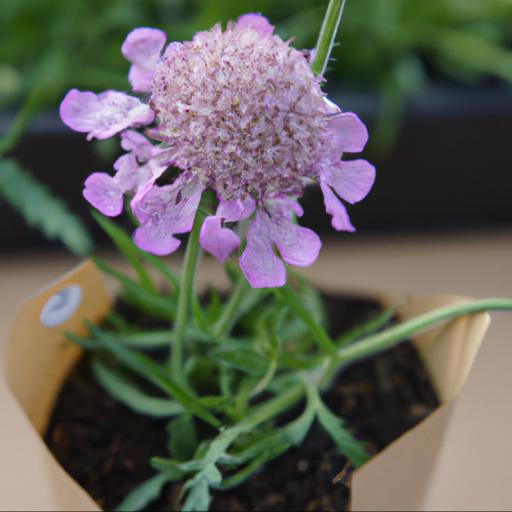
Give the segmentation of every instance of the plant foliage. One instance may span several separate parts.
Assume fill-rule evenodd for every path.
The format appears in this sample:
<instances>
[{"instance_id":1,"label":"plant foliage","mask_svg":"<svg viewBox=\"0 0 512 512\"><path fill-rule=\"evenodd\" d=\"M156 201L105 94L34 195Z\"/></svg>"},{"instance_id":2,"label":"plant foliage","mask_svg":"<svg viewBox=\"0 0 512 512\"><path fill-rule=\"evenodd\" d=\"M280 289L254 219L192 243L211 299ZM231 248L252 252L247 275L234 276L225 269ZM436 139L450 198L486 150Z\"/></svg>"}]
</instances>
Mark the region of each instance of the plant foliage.
<instances>
[{"instance_id":1,"label":"plant foliage","mask_svg":"<svg viewBox=\"0 0 512 512\"><path fill-rule=\"evenodd\" d=\"M71 212L63 201L55 197L47 187L40 183L28 172L13 160L9 159L0 159L0 196L22 215L28 224L40 230L49 240L59 240L74 253L81 256L89 254L92 249L92 242L82 222Z\"/></svg>"},{"instance_id":2,"label":"plant foliage","mask_svg":"<svg viewBox=\"0 0 512 512\"><path fill-rule=\"evenodd\" d=\"M170 370L167 358L161 358L162 349L168 349L172 357L176 333L170 328L175 317L180 286L174 275L169 279L170 289L161 291L149 276L159 272L161 260L155 267L153 259L146 259L127 234L109 219L96 218L134 269L136 277L130 278L98 260L99 268L118 281L122 297L147 316L151 316L158 327L144 331L120 318L114 312L101 327L88 324L89 336L84 338L68 332L68 338L90 351L93 372L98 381L111 396L136 412L151 417L169 419L168 457L151 460L156 475L139 486L119 505L119 510L141 510L159 496L164 484L173 481L182 481L181 506L183 510L199 511L208 509L212 490L227 490L242 483L267 463L302 442L316 421L356 467L368 459L364 443L354 438L346 424L326 407L321 398L322 391L329 385L337 367L337 351L361 339L357 331L351 331L350 338L332 339L328 334L325 314L321 300L312 288L296 276L277 293L270 290L255 290L246 285L238 269L228 264L235 288L231 296L224 301L216 292L195 303L195 312L190 312L185 333L184 376L178 381ZM391 318L388 311L366 324L360 333L370 334L380 329ZM302 412L283 423L276 420L302 402ZM197 428L206 423L214 429Z\"/></svg>"}]
</instances>

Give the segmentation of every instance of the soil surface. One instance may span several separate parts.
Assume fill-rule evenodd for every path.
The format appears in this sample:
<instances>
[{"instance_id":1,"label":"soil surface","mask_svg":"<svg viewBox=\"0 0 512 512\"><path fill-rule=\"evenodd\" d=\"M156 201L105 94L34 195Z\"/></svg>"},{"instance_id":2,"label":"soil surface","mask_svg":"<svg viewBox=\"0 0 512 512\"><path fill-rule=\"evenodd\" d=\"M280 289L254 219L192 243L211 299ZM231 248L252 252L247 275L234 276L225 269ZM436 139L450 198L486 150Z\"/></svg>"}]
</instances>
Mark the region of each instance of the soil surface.
<instances>
[{"instance_id":1,"label":"soil surface","mask_svg":"<svg viewBox=\"0 0 512 512\"><path fill-rule=\"evenodd\" d=\"M112 510L134 486L155 474L148 464L148 458L156 455L165 456L167 443L166 422L137 415L107 395L94 379L90 371L87 358L83 358L67 380L61 392L45 439L50 449L67 472L106 510ZM368 442L369 451L376 453L420 421L438 406L438 401L427 374L413 346L408 342L398 347L355 365L340 374L324 398L331 409L345 420L357 437ZM288 451L243 485L228 492L216 492L210 510L227 511L336 511L348 510L350 495L350 467L324 432L314 426L301 447ZM328 305L333 333L340 333L374 315L379 310L375 302L350 298L329 298ZM150 506L150 510L173 510L179 488L169 485L158 502Z\"/></svg>"}]
</instances>

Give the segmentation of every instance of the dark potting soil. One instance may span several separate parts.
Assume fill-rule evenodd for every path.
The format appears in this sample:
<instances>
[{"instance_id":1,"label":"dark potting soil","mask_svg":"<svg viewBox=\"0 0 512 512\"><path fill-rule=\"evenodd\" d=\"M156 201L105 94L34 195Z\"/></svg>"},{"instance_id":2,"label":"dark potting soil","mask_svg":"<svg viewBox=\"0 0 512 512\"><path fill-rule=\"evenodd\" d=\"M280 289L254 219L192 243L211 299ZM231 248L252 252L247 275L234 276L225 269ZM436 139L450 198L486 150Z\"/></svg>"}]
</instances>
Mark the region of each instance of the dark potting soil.
<instances>
[{"instance_id":1,"label":"dark potting soil","mask_svg":"<svg viewBox=\"0 0 512 512\"><path fill-rule=\"evenodd\" d=\"M91 373L87 358L83 358L67 380L58 399L45 440L60 464L105 510L111 510L138 484L154 474L147 462L153 455L167 456L166 421L139 416L109 396L97 383ZM393 349L352 366L340 374L324 398L330 408L345 420L357 437L368 442L368 450L372 453L378 452L403 433L418 423L439 404L425 369L411 343L405 343ZM237 488L226 492L215 492L211 511L339 511L348 509L350 494L350 467L325 433L315 425L301 447L292 449L267 465L265 469ZM328 298L327 304L333 333L340 333L376 314L378 307L374 301L350 298ZM173 510L179 491L178 486L169 485L160 499L150 506L150 510Z\"/></svg>"}]
</instances>

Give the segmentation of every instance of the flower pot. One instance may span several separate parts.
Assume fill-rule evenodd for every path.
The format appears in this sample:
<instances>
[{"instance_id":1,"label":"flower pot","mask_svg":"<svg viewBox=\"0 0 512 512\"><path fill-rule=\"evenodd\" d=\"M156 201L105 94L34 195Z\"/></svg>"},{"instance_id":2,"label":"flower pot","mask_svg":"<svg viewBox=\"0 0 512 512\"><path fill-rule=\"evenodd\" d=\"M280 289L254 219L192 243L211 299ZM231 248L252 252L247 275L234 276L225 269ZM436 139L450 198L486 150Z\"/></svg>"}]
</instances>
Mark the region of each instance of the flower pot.
<instances>
[{"instance_id":1,"label":"flower pot","mask_svg":"<svg viewBox=\"0 0 512 512\"><path fill-rule=\"evenodd\" d=\"M91 262L86 262L26 302L19 311L2 355L3 378L0 384L0 397L2 414L0 444L2 478L0 482L0 508L7 510L100 510L95 503L80 486L69 477L48 450L41 437L45 430L62 383L80 356L81 350L66 339L63 332L81 333L85 319L98 324L112 306L112 301L99 273ZM443 449L443 434L450 422L450 414L466 380L489 322L488 314L480 314L452 321L417 337L413 341L429 373L442 405L425 420L397 440L353 475L352 484L352 510L423 510L427 498L437 491L430 481L436 469L436 461ZM445 296L410 299L402 308L400 314L405 319L437 307L465 299Z\"/></svg>"}]
</instances>

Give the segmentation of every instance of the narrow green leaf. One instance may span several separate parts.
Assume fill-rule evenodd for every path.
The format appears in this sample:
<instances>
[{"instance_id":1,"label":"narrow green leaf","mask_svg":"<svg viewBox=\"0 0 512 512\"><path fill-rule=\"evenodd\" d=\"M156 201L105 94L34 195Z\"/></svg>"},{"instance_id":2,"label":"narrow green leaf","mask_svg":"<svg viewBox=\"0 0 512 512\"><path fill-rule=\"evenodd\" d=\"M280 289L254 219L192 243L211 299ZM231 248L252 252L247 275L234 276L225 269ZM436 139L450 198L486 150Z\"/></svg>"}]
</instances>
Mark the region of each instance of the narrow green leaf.
<instances>
[{"instance_id":1,"label":"narrow green leaf","mask_svg":"<svg viewBox=\"0 0 512 512\"><path fill-rule=\"evenodd\" d=\"M93 248L93 242L81 220L71 212L66 204L55 196L46 186L38 182L27 170L23 168L13 159L0 159L0 194L11 207L21 214L27 223L40 231L50 240L58 240L74 253L80 256L84 256L90 254Z\"/></svg>"},{"instance_id":2,"label":"narrow green leaf","mask_svg":"<svg viewBox=\"0 0 512 512\"><path fill-rule=\"evenodd\" d=\"M93 340L75 334L71 332L64 332L64 335L71 341L86 350L92 351L95 350L99 350L103 347L99 344Z\"/></svg>"},{"instance_id":3,"label":"narrow green leaf","mask_svg":"<svg viewBox=\"0 0 512 512\"><path fill-rule=\"evenodd\" d=\"M315 418L316 408L316 401L308 400L306 407L300 416L283 427L279 427L260 439L258 439L252 444L237 453L230 453L226 461L231 463L242 464L255 458L259 457L262 453L273 452L280 447L284 448L280 451L282 452L292 446L299 446L303 441L310 429Z\"/></svg>"},{"instance_id":4,"label":"narrow green leaf","mask_svg":"<svg viewBox=\"0 0 512 512\"><path fill-rule=\"evenodd\" d=\"M129 381L118 372L110 368L99 359L95 357L92 361L92 369L96 378L105 390L113 397L131 409L141 414L153 417L166 417L175 416L182 413L184 409L182 405L172 400L153 397L149 396L144 393L134 384Z\"/></svg>"},{"instance_id":5,"label":"narrow green leaf","mask_svg":"<svg viewBox=\"0 0 512 512\"><path fill-rule=\"evenodd\" d=\"M159 497L165 484L170 480L169 476L165 474L158 474L144 482L131 491L129 495L117 506L116 511L123 512L140 511L144 509L153 501Z\"/></svg>"},{"instance_id":6,"label":"narrow green leaf","mask_svg":"<svg viewBox=\"0 0 512 512\"><path fill-rule=\"evenodd\" d=\"M370 457L368 453L365 449L365 444L354 438L352 434L346 427L342 419L337 416L328 409L323 402L315 388L315 398L317 417L319 422L335 443L338 448L352 463L355 467L359 467L367 461Z\"/></svg>"},{"instance_id":7,"label":"narrow green leaf","mask_svg":"<svg viewBox=\"0 0 512 512\"><path fill-rule=\"evenodd\" d=\"M183 489L183 494L187 496L183 506L183 510L194 511L198 512L208 510L210 499L210 486L219 486L222 481L222 475L216 465L219 459L226 454L226 451L234 440L241 434L241 428L233 427L222 431L210 444L200 462L202 469L191 479L187 481Z\"/></svg>"},{"instance_id":8,"label":"narrow green leaf","mask_svg":"<svg viewBox=\"0 0 512 512\"><path fill-rule=\"evenodd\" d=\"M105 324L110 326L115 329L117 333L123 332L127 332L131 331L132 327L125 317L114 309L114 310L110 311L105 320Z\"/></svg>"},{"instance_id":9,"label":"narrow green leaf","mask_svg":"<svg viewBox=\"0 0 512 512\"><path fill-rule=\"evenodd\" d=\"M197 325L202 331L207 332L211 329L211 323L208 318L204 313L201 305L195 294L194 294L191 301L191 307L193 316L195 321Z\"/></svg>"},{"instance_id":10,"label":"narrow green leaf","mask_svg":"<svg viewBox=\"0 0 512 512\"><path fill-rule=\"evenodd\" d=\"M311 369L318 366L324 358L321 356L314 356L297 352L293 352L289 351L281 354L279 361L279 365L281 368L293 370L302 370Z\"/></svg>"},{"instance_id":11,"label":"narrow green leaf","mask_svg":"<svg viewBox=\"0 0 512 512\"><path fill-rule=\"evenodd\" d=\"M275 289L274 292L277 298L288 306L306 325L320 346L331 356L336 356L336 347L324 329L318 324L314 318L306 309L289 286L283 286L285 287Z\"/></svg>"},{"instance_id":12,"label":"narrow green leaf","mask_svg":"<svg viewBox=\"0 0 512 512\"><path fill-rule=\"evenodd\" d=\"M174 342L175 336L171 330L155 330L153 331L140 331L116 334L115 337L122 343L133 348L148 349L168 348ZM202 342L212 342L211 336L193 326L188 326L185 331L185 339Z\"/></svg>"},{"instance_id":13,"label":"narrow green leaf","mask_svg":"<svg viewBox=\"0 0 512 512\"><path fill-rule=\"evenodd\" d=\"M149 274L140 261L140 249L134 243L132 239L124 230L117 226L114 222L95 211L91 211L92 215L96 221L113 241L116 246L126 259L133 267L137 274L141 285L146 291L156 293L156 288Z\"/></svg>"},{"instance_id":14,"label":"narrow green leaf","mask_svg":"<svg viewBox=\"0 0 512 512\"><path fill-rule=\"evenodd\" d=\"M264 375L268 367L268 362L267 358L255 351L248 348L240 348L233 350L220 350L216 351L212 354L215 359L224 364L250 374L259 376Z\"/></svg>"},{"instance_id":15,"label":"narrow green leaf","mask_svg":"<svg viewBox=\"0 0 512 512\"><path fill-rule=\"evenodd\" d=\"M297 292L304 307L311 315L316 322L324 328L327 328L327 317L324 304L320 294L317 289L310 285L306 280L297 275L300 285L299 291Z\"/></svg>"},{"instance_id":16,"label":"narrow green leaf","mask_svg":"<svg viewBox=\"0 0 512 512\"><path fill-rule=\"evenodd\" d=\"M122 333L116 333L115 336L120 342L132 348L147 349L151 349L168 348L172 343L173 338L171 330L141 331Z\"/></svg>"},{"instance_id":17,"label":"narrow green leaf","mask_svg":"<svg viewBox=\"0 0 512 512\"><path fill-rule=\"evenodd\" d=\"M195 424L193 419L190 415L184 414L169 422L168 431L170 435L169 450L172 457L181 460L187 460L193 457L198 445L198 439Z\"/></svg>"},{"instance_id":18,"label":"narrow green leaf","mask_svg":"<svg viewBox=\"0 0 512 512\"><path fill-rule=\"evenodd\" d=\"M283 448L270 453L266 452L261 454L250 462L241 470L223 480L222 484L217 487L225 491L232 489L242 484L260 470L263 465L288 449L288 446L283 446Z\"/></svg>"},{"instance_id":19,"label":"narrow green leaf","mask_svg":"<svg viewBox=\"0 0 512 512\"><path fill-rule=\"evenodd\" d=\"M94 337L121 362L133 371L145 378L174 398L192 413L201 419L215 427L221 426L219 420L203 407L199 399L172 379L161 365L159 365L143 354L134 351L126 347L111 336L89 322L86 323Z\"/></svg>"},{"instance_id":20,"label":"narrow green leaf","mask_svg":"<svg viewBox=\"0 0 512 512\"><path fill-rule=\"evenodd\" d=\"M209 482L205 476L201 475L200 477L194 479L187 489L187 497L182 507L183 512L203 512L208 511L211 500L210 489Z\"/></svg>"},{"instance_id":21,"label":"narrow green leaf","mask_svg":"<svg viewBox=\"0 0 512 512\"><path fill-rule=\"evenodd\" d=\"M203 463L201 459L196 459L187 462L183 462L168 458L160 457L152 457L150 461L150 466L158 471L172 475L179 475L178 479L189 473L200 471L203 467Z\"/></svg>"},{"instance_id":22,"label":"narrow green leaf","mask_svg":"<svg viewBox=\"0 0 512 512\"><path fill-rule=\"evenodd\" d=\"M112 267L104 261L94 257L94 262L101 271L108 274L119 282L124 288L126 292L126 299L131 301L150 316L161 319L170 320L174 318L176 307L176 303L174 299L163 297L156 293L148 291L135 281Z\"/></svg>"},{"instance_id":23,"label":"narrow green leaf","mask_svg":"<svg viewBox=\"0 0 512 512\"><path fill-rule=\"evenodd\" d=\"M222 312L223 308L221 297L219 291L214 288L209 292L209 299L206 310L207 315L211 323L215 322L220 316Z\"/></svg>"},{"instance_id":24,"label":"narrow green leaf","mask_svg":"<svg viewBox=\"0 0 512 512\"><path fill-rule=\"evenodd\" d=\"M340 348L347 346L361 338L375 333L389 323L395 315L398 307L399 306L393 305L375 316L363 324L356 326L348 332L344 334L336 340L337 347Z\"/></svg>"},{"instance_id":25,"label":"narrow green leaf","mask_svg":"<svg viewBox=\"0 0 512 512\"><path fill-rule=\"evenodd\" d=\"M158 271L167 280L171 287L175 295L177 295L179 290L179 281L176 275L169 267L164 261L162 257L156 256L147 252L141 250L140 256L144 259Z\"/></svg>"}]
</instances>

